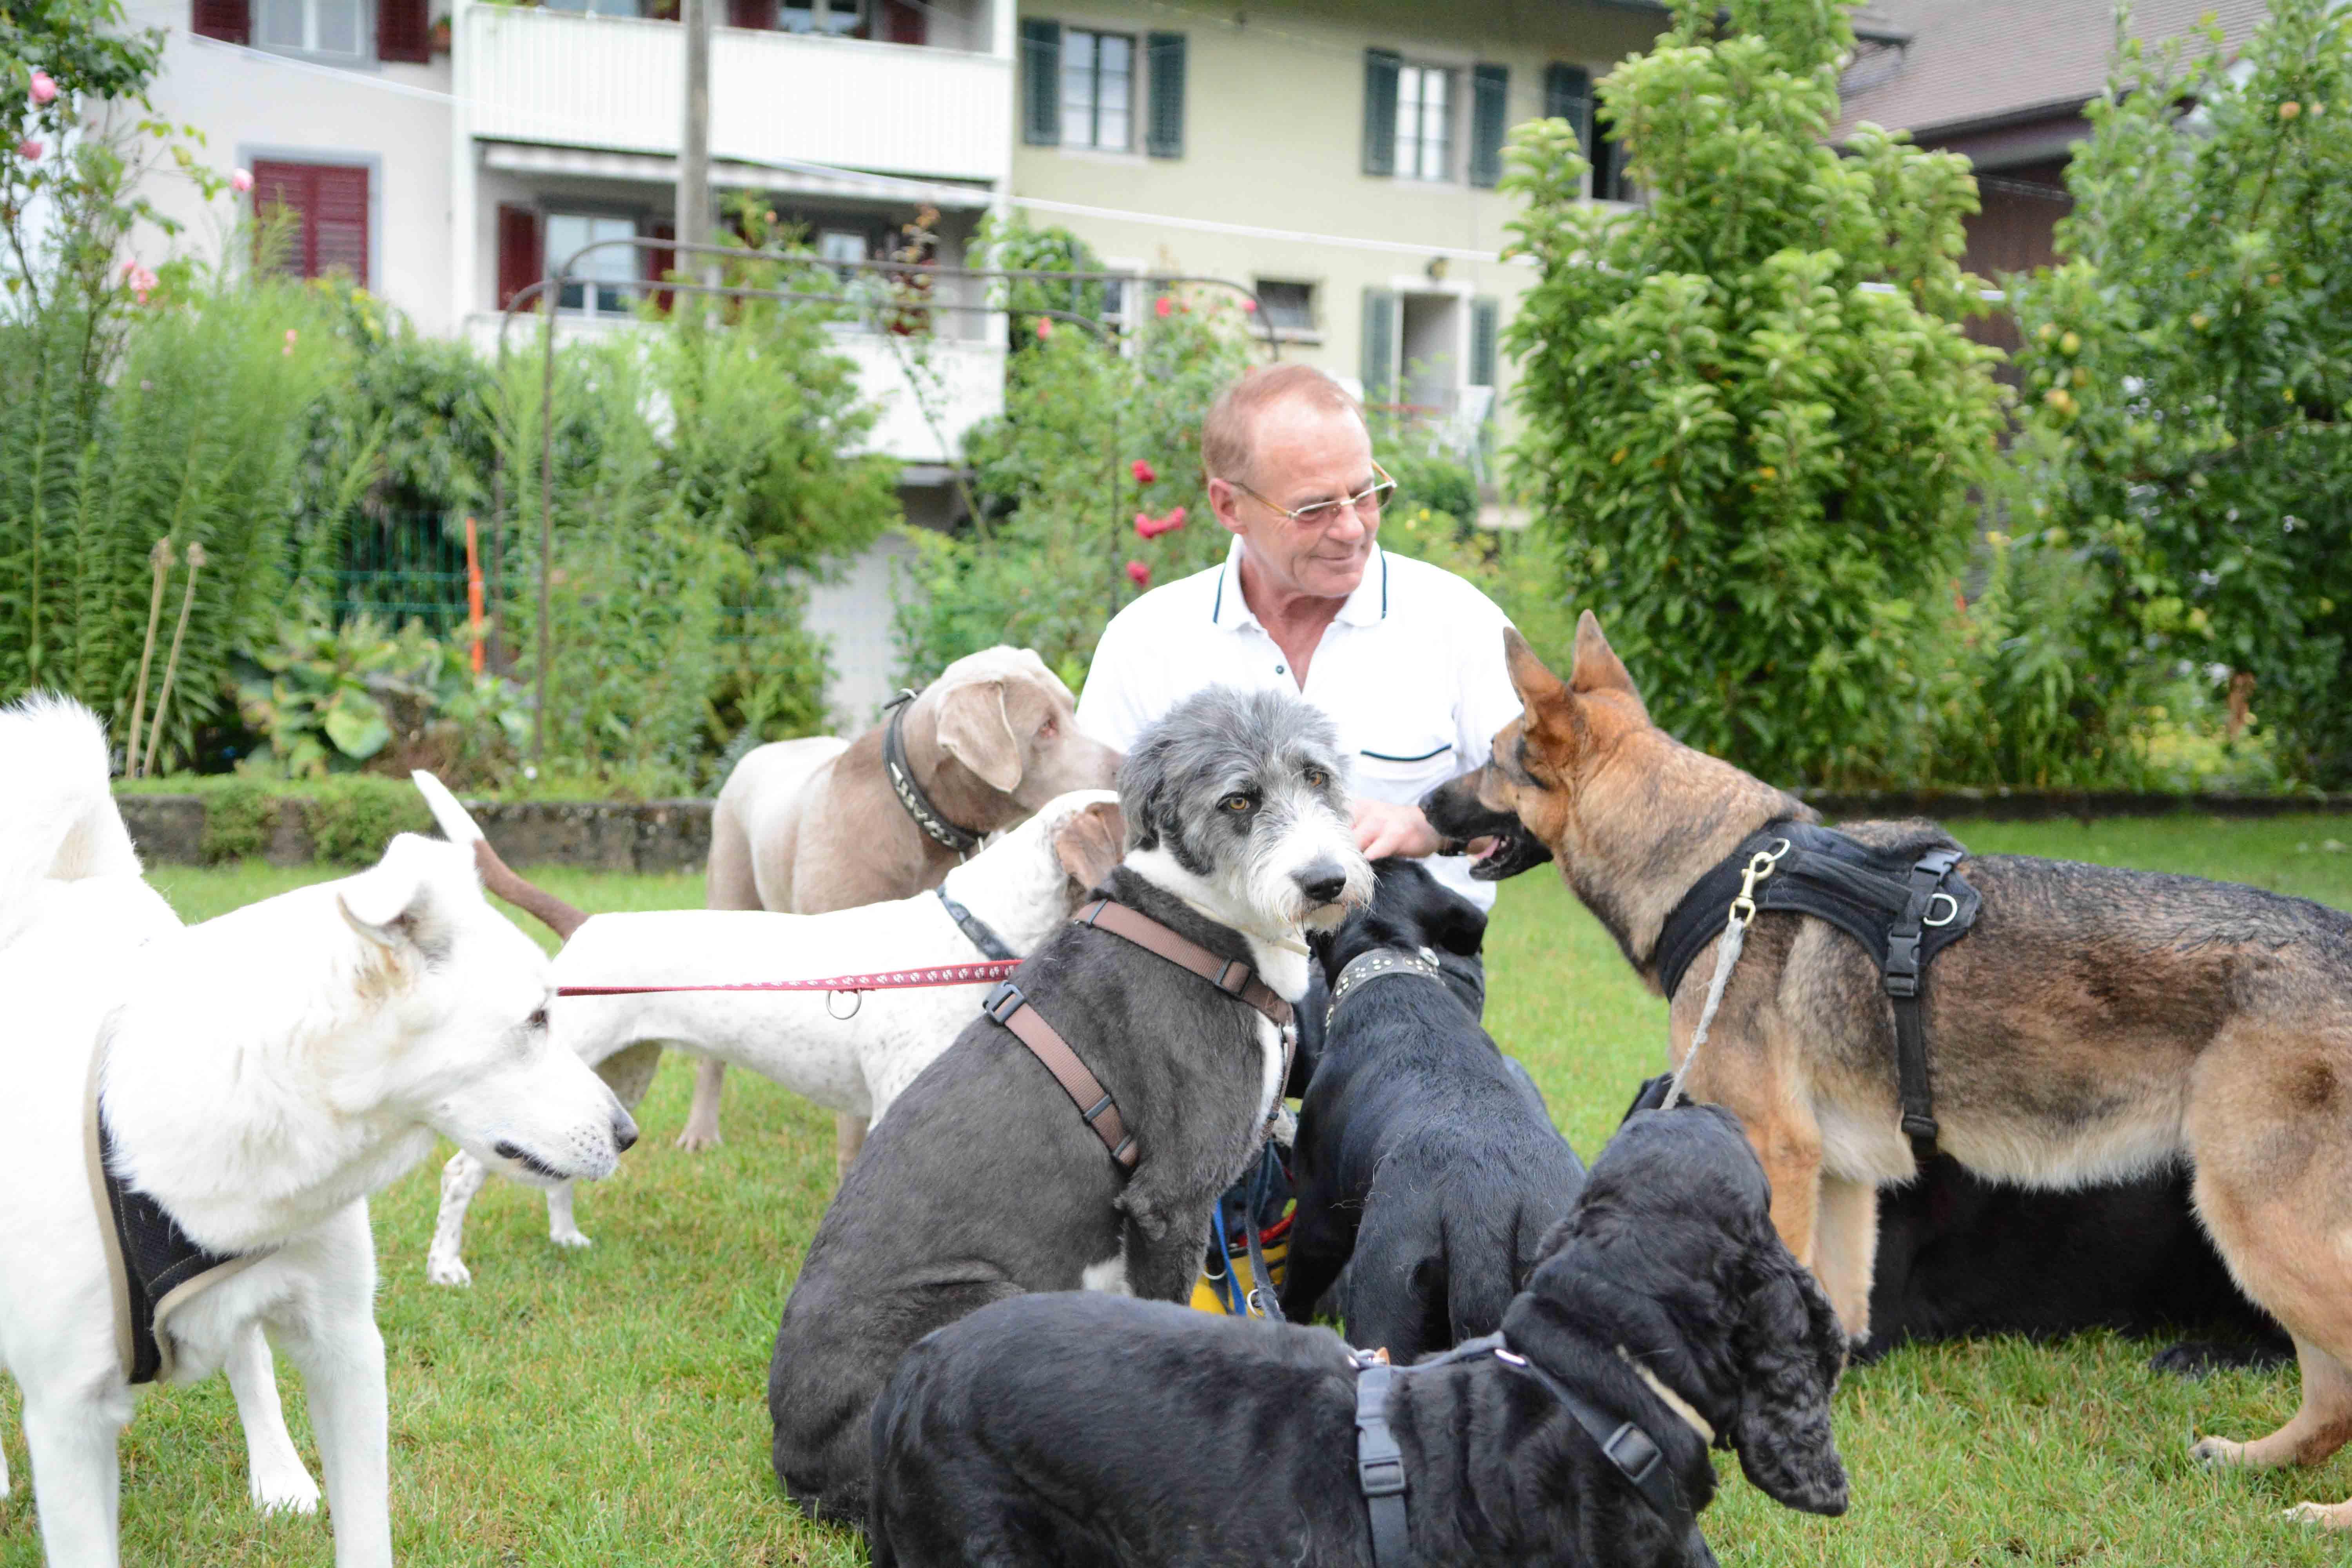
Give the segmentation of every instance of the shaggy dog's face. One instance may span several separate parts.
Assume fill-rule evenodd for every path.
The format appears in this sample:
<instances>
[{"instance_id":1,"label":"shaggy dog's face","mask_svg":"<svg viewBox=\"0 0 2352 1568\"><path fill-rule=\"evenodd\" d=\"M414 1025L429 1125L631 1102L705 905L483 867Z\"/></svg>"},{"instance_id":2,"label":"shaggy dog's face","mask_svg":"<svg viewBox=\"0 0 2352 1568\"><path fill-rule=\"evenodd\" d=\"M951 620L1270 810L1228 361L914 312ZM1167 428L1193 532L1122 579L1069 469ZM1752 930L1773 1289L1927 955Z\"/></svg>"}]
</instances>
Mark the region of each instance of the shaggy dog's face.
<instances>
[{"instance_id":1,"label":"shaggy dog's face","mask_svg":"<svg viewBox=\"0 0 2352 1568\"><path fill-rule=\"evenodd\" d=\"M1184 701L1140 739L1121 773L1121 799L1136 850L1162 850L1184 871L1213 888L1223 900L1274 930L1328 929L1371 897L1372 872L1354 842L1340 757L1329 722L1304 702L1276 691L1245 693L1214 687Z\"/></svg>"}]
</instances>

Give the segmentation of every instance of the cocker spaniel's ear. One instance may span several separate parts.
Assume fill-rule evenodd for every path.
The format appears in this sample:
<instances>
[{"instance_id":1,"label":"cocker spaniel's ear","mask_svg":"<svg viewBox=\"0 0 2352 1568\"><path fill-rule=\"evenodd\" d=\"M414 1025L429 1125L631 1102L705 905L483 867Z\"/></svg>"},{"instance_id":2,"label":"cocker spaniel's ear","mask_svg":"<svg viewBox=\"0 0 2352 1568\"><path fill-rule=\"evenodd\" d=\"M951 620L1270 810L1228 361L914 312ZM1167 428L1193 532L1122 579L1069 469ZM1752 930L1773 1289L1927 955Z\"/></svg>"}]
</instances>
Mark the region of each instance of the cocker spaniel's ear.
<instances>
[{"instance_id":1,"label":"cocker spaniel's ear","mask_svg":"<svg viewBox=\"0 0 2352 1568\"><path fill-rule=\"evenodd\" d=\"M1787 1507L1816 1514L1841 1515L1849 1504L1849 1484L1832 1435L1829 1405L1845 1356L1845 1334L1835 1312L1813 1278L1768 1228L1759 1242L1745 1310L1734 1333L1734 1344L1746 1376L1728 1437L1750 1482Z\"/></svg>"}]
</instances>

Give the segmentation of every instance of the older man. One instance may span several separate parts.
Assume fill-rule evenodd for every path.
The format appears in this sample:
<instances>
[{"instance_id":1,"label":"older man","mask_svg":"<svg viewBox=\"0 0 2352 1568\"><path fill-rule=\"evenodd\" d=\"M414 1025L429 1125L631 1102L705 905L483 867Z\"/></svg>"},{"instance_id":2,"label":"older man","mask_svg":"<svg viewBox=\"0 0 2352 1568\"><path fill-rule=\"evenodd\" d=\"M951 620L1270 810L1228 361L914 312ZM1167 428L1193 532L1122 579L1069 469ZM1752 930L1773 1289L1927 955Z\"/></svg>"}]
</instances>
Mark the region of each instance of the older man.
<instances>
[{"instance_id":1,"label":"older man","mask_svg":"<svg viewBox=\"0 0 2352 1568\"><path fill-rule=\"evenodd\" d=\"M1097 646L1076 715L1089 734L1122 751L1181 698L1207 685L1287 686L1329 715L1353 761L1357 839L1368 856L1431 856L1440 842L1416 805L1425 790L1486 761L1494 733L1520 711L1501 656L1503 613L1471 584L1436 566L1385 552L1377 542L1382 506L1394 486L1373 458L1369 432L1357 402L1320 370L1290 364L1251 370L1223 394L1203 421L1202 446L1211 509L1234 538L1224 563L1146 593L1111 620ZM1494 885L1471 881L1460 857L1436 860L1438 876L1484 908L1492 906Z\"/></svg>"}]
</instances>

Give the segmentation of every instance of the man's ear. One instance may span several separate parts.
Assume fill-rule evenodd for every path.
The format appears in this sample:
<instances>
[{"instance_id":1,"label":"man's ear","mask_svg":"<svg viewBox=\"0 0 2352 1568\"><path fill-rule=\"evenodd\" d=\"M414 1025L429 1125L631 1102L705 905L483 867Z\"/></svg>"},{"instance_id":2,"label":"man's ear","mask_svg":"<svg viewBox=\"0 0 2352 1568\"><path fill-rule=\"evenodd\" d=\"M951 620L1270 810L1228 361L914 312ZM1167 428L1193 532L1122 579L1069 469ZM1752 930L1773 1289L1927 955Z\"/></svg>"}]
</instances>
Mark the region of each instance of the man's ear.
<instances>
[{"instance_id":1,"label":"man's ear","mask_svg":"<svg viewBox=\"0 0 2352 1568\"><path fill-rule=\"evenodd\" d=\"M338 910L352 930L368 942L394 953L415 952L437 958L448 950L448 911L441 908L441 889L436 887L429 852L447 847L432 845L412 834L396 836L377 865L344 880L336 892Z\"/></svg>"},{"instance_id":2,"label":"man's ear","mask_svg":"<svg viewBox=\"0 0 2352 1568\"><path fill-rule=\"evenodd\" d=\"M1596 616L1588 609L1580 616L1569 689L1582 695L1610 690L1630 700L1644 722L1648 720L1646 710L1625 666L1606 639Z\"/></svg>"},{"instance_id":3,"label":"man's ear","mask_svg":"<svg viewBox=\"0 0 2352 1568\"><path fill-rule=\"evenodd\" d=\"M1075 814L1055 835L1055 850L1058 861L1071 879L1082 889L1095 889L1120 861L1126 831L1124 818L1116 801L1092 803Z\"/></svg>"},{"instance_id":4,"label":"man's ear","mask_svg":"<svg viewBox=\"0 0 2352 1568\"><path fill-rule=\"evenodd\" d=\"M1008 794L1019 784L1023 772L1021 748L1005 709L1003 680L994 679L960 686L940 699L937 732L943 750L965 766L992 789Z\"/></svg>"}]
</instances>

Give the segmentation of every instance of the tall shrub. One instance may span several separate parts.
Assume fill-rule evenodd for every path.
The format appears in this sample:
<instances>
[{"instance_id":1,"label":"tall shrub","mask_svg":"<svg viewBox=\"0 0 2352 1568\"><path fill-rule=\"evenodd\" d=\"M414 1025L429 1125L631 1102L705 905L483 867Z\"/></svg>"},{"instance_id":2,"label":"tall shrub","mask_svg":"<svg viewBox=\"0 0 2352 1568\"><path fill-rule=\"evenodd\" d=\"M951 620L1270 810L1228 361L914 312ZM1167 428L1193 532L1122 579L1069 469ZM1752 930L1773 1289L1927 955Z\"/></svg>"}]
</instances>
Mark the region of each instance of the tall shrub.
<instances>
[{"instance_id":1,"label":"tall shrub","mask_svg":"<svg viewBox=\"0 0 2352 1568\"><path fill-rule=\"evenodd\" d=\"M1637 670L1657 719L1687 740L1780 780L1868 784L1910 771L1922 729L1923 683L1976 513L1969 490L1988 471L2001 413L1988 352L1961 337L1959 321L1982 306L1958 259L1975 190L1965 161L1864 125L1842 158L1824 140L1836 121L1838 62L1853 42L1845 5L1833 0L1732 0L1720 23L1712 0L1675 0L1675 25L1650 53L1626 59L1598 89L1643 205L1624 211L1580 200L1588 162L1566 121L1534 121L1516 132L1505 184L1527 201L1516 244L1539 271L1505 339L1524 363L1516 400L1524 425L1509 457L1570 600L1598 611Z\"/></svg>"},{"instance_id":2,"label":"tall shrub","mask_svg":"<svg viewBox=\"0 0 2352 1568\"><path fill-rule=\"evenodd\" d=\"M1230 539L1208 511L1199 452L1200 422L1218 393L1250 360L1244 314L1230 301L1206 291L1162 294L1146 304L1139 337L1128 345L1052 317L1024 317L1026 342L1008 364L1003 417L968 435L965 450L983 518L963 533L914 535L919 553L902 584L896 627L907 678L919 683L961 655L1001 642L1034 648L1076 688L1108 617L1153 583L1163 583L1222 559Z\"/></svg>"},{"instance_id":3,"label":"tall shrub","mask_svg":"<svg viewBox=\"0 0 2352 1568\"><path fill-rule=\"evenodd\" d=\"M859 450L873 422L847 359L834 352L821 308L753 301L718 326L683 310L676 325L565 347L558 363L546 721L548 752L569 767L647 791L693 789L711 781L723 745L747 724L767 738L809 732L824 723L824 651L799 625L803 596L792 574L824 574L898 520L894 462ZM536 354L509 359L494 398L499 445L509 478L509 548L519 678L538 676L536 570L541 371Z\"/></svg>"},{"instance_id":4,"label":"tall shrub","mask_svg":"<svg viewBox=\"0 0 2352 1568\"><path fill-rule=\"evenodd\" d=\"M2102 633L2085 650L2085 678L2118 693L2178 666L2210 671L2217 688L2239 672L2253 677L2253 705L2288 769L2305 782L2340 789L2352 782L2352 685L2344 675L2352 633L2352 27L2326 0L2278 0L2234 66L2210 26L2193 61L2179 39L2152 54L2125 37L2105 96L2088 108L2095 132L2067 172L2076 208L2058 227L2063 264L2022 284L2019 307L2031 439L2020 448L2036 495L2020 550L2060 558L2092 582L2103 603Z\"/></svg>"}]
</instances>

